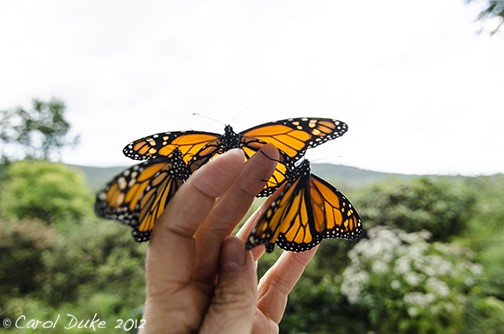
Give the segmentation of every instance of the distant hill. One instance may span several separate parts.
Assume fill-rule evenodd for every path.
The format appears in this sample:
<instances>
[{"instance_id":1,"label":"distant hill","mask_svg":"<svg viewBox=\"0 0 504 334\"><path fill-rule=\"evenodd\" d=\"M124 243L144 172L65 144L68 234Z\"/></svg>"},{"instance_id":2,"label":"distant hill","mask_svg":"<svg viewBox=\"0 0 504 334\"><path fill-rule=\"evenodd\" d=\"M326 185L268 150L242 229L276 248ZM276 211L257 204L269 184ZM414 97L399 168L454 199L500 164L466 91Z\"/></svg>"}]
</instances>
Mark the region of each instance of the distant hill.
<instances>
[{"instance_id":1,"label":"distant hill","mask_svg":"<svg viewBox=\"0 0 504 334\"><path fill-rule=\"evenodd\" d=\"M108 167L98 167L75 165L68 165L69 167L77 170L81 172L84 176L88 185L92 189L97 190L102 187L116 175L126 168L126 166Z\"/></svg>"},{"instance_id":2,"label":"distant hill","mask_svg":"<svg viewBox=\"0 0 504 334\"><path fill-rule=\"evenodd\" d=\"M326 180L334 185L343 186L347 188L353 188L371 184L389 178L403 178L405 179L414 177L419 175L412 175L377 172L348 166L325 163L315 163L311 165L312 169L312 173ZM103 186L116 175L126 168L126 166L108 167L97 167L74 165L69 165L69 167L79 170L83 173L90 188L97 190Z\"/></svg>"},{"instance_id":3,"label":"distant hill","mask_svg":"<svg viewBox=\"0 0 504 334\"><path fill-rule=\"evenodd\" d=\"M389 173L379 172L341 165L337 165L328 163L315 163L311 165L312 173L322 178L335 185L339 185L343 184L347 187L353 188L370 184L390 178L411 178L416 175L410 175L394 173Z\"/></svg>"}]
</instances>

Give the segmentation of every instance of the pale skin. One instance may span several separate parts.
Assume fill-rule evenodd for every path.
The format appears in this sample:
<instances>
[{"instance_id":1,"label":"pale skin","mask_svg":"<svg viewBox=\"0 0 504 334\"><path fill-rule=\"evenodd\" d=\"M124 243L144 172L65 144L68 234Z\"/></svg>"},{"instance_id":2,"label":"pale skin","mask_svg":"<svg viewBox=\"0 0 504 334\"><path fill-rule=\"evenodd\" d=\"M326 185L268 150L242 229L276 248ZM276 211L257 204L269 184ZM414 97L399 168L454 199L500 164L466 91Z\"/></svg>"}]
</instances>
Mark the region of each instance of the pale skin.
<instances>
[{"instance_id":1,"label":"pale skin","mask_svg":"<svg viewBox=\"0 0 504 334\"><path fill-rule=\"evenodd\" d=\"M262 213L273 198L266 202L249 220L235 236L230 235L246 213L256 195L274 170L278 153L274 145L267 145L262 149L264 154L256 154L244 164L244 153L238 149L231 150L206 164L193 174L172 199L163 214L156 223L146 257L146 274L147 288L144 312L145 326L140 333L279 333L279 324L286 307L287 297L318 248L302 253L284 252L258 283L257 278L257 260L264 254L264 246L257 247L250 251L245 250L244 241Z\"/></svg>"}]
</instances>

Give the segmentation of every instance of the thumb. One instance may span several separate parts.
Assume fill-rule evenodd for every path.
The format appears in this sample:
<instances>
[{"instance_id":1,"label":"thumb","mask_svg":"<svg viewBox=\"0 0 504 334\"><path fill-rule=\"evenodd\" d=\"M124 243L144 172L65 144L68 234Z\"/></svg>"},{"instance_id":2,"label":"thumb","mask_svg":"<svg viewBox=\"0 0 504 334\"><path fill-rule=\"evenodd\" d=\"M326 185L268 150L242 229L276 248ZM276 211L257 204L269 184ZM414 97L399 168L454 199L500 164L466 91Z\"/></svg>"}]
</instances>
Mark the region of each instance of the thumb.
<instances>
[{"instance_id":1,"label":"thumb","mask_svg":"<svg viewBox=\"0 0 504 334\"><path fill-rule=\"evenodd\" d=\"M257 278L255 264L250 252L246 251L243 241L236 237L232 236L224 240L221 246L218 281L211 304L203 322L200 333L251 333L252 326L256 311L257 293Z\"/></svg>"}]
</instances>

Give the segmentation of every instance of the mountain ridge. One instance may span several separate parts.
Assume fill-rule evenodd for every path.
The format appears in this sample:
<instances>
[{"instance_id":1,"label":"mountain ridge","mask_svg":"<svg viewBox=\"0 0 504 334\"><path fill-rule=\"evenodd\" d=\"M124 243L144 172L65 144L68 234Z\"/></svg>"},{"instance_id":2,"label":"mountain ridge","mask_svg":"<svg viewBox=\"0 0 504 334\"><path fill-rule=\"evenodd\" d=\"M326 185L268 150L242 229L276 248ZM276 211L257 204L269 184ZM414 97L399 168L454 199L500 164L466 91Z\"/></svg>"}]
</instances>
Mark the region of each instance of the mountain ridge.
<instances>
[{"instance_id":1,"label":"mountain ridge","mask_svg":"<svg viewBox=\"0 0 504 334\"><path fill-rule=\"evenodd\" d=\"M436 178L440 177L453 179L470 178L472 176L454 175L415 174L409 174L393 173L374 171L350 166L327 163L311 163L312 173L324 179L333 184L343 185L348 188L354 188L367 185L388 179L409 179L417 177L429 177ZM87 185L92 189L97 190L102 187L116 175L130 166L123 166L101 167L67 164L71 168L78 170L84 175Z\"/></svg>"}]
</instances>

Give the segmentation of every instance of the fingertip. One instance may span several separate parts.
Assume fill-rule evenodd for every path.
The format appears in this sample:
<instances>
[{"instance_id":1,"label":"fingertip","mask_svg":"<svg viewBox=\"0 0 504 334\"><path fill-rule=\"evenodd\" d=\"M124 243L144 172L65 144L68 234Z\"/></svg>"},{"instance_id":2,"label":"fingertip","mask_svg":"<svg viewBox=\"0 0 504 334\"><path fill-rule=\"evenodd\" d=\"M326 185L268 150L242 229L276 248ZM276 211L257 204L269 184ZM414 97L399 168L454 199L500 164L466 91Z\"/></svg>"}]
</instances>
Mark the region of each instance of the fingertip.
<instances>
[{"instance_id":1,"label":"fingertip","mask_svg":"<svg viewBox=\"0 0 504 334\"><path fill-rule=\"evenodd\" d=\"M243 162L244 160L244 152L242 149L238 148L234 148L232 149L227 151L213 160L222 159L223 157L227 157L229 159L235 159L235 160Z\"/></svg>"},{"instance_id":2,"label":"fingertip","mask_svg":"<svg viewBox=\"0 0 504 334\"><path fill-rule=\"evenodd\" d=\"M221 249L221 266L224 271L231 272L235 272L242 269L246 263L246 259L247 253L243 241L236 237L232 236L225 239L222 244Z\"/></svg>"},{"instance_id":3,"label":"fingertip","mask_svg":"<svg viewBox=\"0 0 504 334\"><path fill-rule=\"evenodd\" d=\"M263 153L262 154L266 156L269 159L274 161L278 161L279 159L279 152L275 145L269 143L265 145L259 150Z\"/></svg>"},{"instance_id":4,"label":"fingertip","mask_svg":"<svg viewBox=\"0 0 504 334\"><path fill-rule=\"evenodd\" d=\"M211 160L205 165L192 174L187 182L206 195L213 198L220 196L235 180L240 173L244 165L244 152L240 149L232 149L217 157Z\"/></svg>"}]
</instances>

